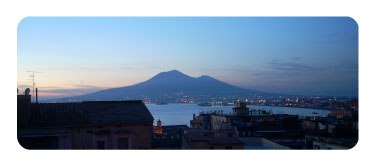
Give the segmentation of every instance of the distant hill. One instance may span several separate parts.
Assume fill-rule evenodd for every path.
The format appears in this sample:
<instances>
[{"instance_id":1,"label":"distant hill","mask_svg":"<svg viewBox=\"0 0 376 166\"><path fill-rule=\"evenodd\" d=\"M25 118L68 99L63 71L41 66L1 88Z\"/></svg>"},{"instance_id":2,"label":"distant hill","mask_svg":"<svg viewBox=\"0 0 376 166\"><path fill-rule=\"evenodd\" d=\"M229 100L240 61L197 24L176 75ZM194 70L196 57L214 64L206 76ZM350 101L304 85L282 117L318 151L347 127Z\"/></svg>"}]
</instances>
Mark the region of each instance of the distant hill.
<instances>
[{"instance_id":1,"label":"distant hill","mask_svg":"<svg viewBox=\"0 0 376 166\"><path fill-rule=\"evenodd\" d=\"M182 73L176 70L166 72L162 72L148 80L134 85L123 87L107 89L92 93L78 96L68 97L46 101L49 102L86 101L91 100L106 100L145 99L145 97L152 98L165 98L169 96L175 96L178 94L182 94L188 96L239 96L270 95L270 94L263 92L252 90L242 88L234 86L205 75L195 78Z\"/></svg>"}]
</instances>

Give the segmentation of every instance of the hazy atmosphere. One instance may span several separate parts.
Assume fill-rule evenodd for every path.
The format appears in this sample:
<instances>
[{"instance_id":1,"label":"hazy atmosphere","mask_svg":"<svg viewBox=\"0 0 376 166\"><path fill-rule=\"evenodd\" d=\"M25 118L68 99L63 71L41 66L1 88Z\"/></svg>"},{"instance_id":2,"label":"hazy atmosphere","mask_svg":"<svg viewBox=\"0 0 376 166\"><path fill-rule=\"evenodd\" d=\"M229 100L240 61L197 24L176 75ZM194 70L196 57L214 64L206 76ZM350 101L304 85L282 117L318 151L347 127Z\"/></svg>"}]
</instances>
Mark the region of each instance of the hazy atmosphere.
<instances>
[{"instance_id":1,"label":"hazy atmosphere","mask_svg":"<svg viewBox=\"0 0 376 166\"><path fill-rule=\"evenodd\" d=\"M358 97L358 27L355 21L348 17L328 18L244 18L221 17L209 18L201 17L193 18L189 17L177 18L172 17L158 18L137 17L107 18L95 18L65 17L58 18L38 17L29 17L20 22L18 28L18 75L17 86L21 90L32 86L29 71L42 72L35 74L36 87L40 90L39 94L41 98L79 95L109 88L127 86L148 80L158 73L175 69L194 77L208 75L224 82L244 88L270 92L299 95L348 96Z\"/></svg>"}]
</instances>

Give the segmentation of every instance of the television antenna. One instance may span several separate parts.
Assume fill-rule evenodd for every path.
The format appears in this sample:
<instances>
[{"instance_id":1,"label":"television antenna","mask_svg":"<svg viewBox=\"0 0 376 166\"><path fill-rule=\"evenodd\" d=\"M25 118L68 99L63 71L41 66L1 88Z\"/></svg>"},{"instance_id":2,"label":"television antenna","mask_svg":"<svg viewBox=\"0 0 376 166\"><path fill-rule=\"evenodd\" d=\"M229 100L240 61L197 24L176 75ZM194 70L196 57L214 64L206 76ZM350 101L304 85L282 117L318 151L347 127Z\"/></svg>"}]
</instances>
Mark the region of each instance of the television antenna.
<instances>
[{"instance_id":1,"label":"television antenna","mask_svg":"<svg viewBox=\"0 0 376 166\"><path fill-rule=\"evenodd\" d=\"M35 84L36 86L35 81L35 74L37 73L41 73L43 72L31 71L25 71L33 74L30 75L31 79L28 80L32 80L32 87L33 85L32 93L33 98L35 95L34 93L35 89Z\"/></svg>"}]
</instances>

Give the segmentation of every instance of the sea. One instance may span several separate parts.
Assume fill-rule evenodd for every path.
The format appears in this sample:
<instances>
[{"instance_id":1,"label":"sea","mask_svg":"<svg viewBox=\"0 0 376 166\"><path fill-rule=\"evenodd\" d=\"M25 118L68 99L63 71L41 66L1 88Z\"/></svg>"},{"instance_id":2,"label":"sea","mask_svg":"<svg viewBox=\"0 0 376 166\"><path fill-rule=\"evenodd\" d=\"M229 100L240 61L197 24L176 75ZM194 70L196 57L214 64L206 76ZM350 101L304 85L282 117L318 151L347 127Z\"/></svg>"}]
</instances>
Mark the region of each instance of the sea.
<instances>
[{"instance_id":1,"label":"sea","mask_svg":"<svg viewBox=\"0 0 376 166\"><path fill-rule=\"evenodd\" d=\"M169 104L165 105L149 104L145 104L153 116L155 124L158 119L162 120L162 125L188 125L193 118L193 114L199 115L200 112L221 111L224 113L228 113L232 112L232 108L235 106L200 106L196 104ZM327 117L331 110L315 109L306 108L288 107L267 106L251 105L247 105L248 108L252 109L269 111L273 114L281 114L298 115L303 117L312 116L316 116Z\"/></svg>"}]
</instances>

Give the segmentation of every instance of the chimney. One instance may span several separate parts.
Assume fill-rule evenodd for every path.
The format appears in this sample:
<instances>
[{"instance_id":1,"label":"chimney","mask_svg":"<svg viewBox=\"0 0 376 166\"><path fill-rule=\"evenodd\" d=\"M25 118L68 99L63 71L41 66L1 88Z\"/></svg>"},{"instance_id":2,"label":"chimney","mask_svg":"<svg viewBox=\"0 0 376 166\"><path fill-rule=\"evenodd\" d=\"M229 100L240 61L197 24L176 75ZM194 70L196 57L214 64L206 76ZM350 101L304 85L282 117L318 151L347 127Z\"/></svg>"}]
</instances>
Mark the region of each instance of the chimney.
<instances>
[{"instance_id":1,"label":"chimney","mask_svg":"<svg viewBox=\"0 0 376 166\"><path fill-rule=\"evenodd\" d=\"M195 114L193 114L193 120L197 120L195 118Z\"/></svg>"},{"instance_id":2,"label":"chimney","mask_svg":"<svg viewBox=\"0 0 376 166\"><path fill-rule=\"evenodd\" d=\"M38 103L38 88L34 89L36 90L36 103Z\"/></svg>"},{"instance_id":3,"label":"chimney","mask_svg":"<svg viewBox=\"0 0 376 166\"><path fill-rule=\"evenodd\" d=\"M162 126L162 121L161 123L160 118L157 122L157 125L160 129Z\"/></svg>"}]
</instances>

